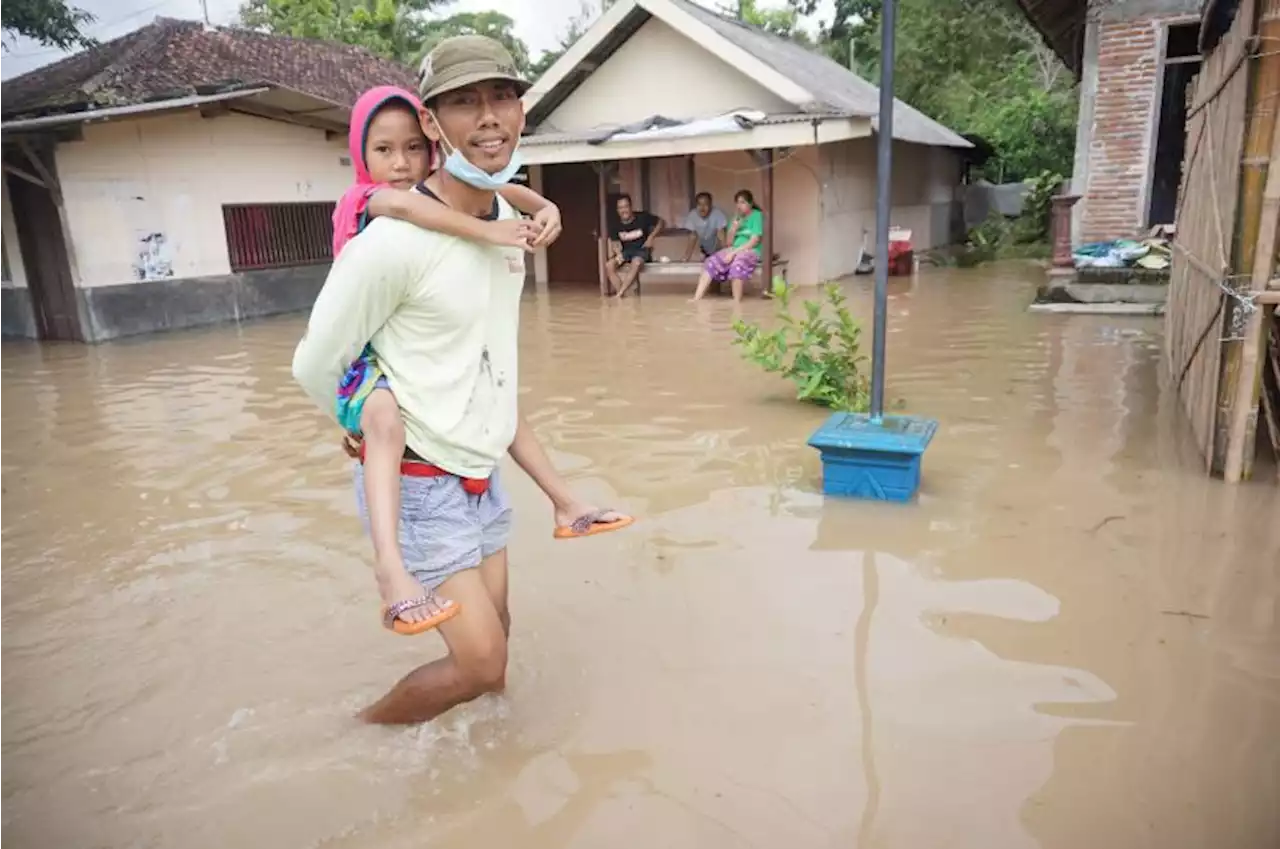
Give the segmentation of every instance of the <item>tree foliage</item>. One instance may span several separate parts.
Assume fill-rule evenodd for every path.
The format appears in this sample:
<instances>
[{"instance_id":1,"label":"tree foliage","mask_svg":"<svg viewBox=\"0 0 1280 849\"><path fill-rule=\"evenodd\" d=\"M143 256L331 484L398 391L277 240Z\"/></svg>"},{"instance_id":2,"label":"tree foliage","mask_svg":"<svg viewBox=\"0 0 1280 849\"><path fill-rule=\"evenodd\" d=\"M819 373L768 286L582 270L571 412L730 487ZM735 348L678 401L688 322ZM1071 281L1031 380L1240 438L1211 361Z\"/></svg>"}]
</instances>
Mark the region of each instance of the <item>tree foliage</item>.
<instances>
[{"instance_id":1,"label":"tree foliage","mask_svg":"<svg viewBox=\"0 0 1280 849\"><path fill-rule=\"evenodd\" d=\"M959 132L980 136L996 150L995 158L985 168L992 177L1013 180L1034 177L1045 172L1070 173L1073 155L1077 98L1073 78L1010 0L899 0L894 91L900 99ZM613 0L580 0L579 12L569 20L559 47L531 61L529 50L516 33L512 19L495 11L436 15L448 0L246 0L240 14L244 25L267 32L348 42L412 65L442 38L467 32L488 35L505 44L521 68L533 78L543 74ZM881 0L834 0L834 17L811 39L800 26L803 17L816 13L821 0L789 0L785 8L762 8L761 0L721 0L722 12L820 51L872 81L878 80ZM3 5L8 30L11 8L62 4L60 0L9 0Z\"/></svg>"},{"instance_id":2,"label":"tree foliage","mask_svg":"<svg viewBox=\"0 0 1280 849\"><path fill-rule=\"evenodd\" d=\"M418 58L425 55L440 41L453 36L469 34L486 36L503 44L511 54L518 68L527 72L531 66L528 47L514 32L515 22L507 15L494 11L472 13L458 13L442 19L430 21L424 29L424 36Z\"/></svg>"},{"instance_id":3,"label":"tree foliage","mask_svg":"<svg viewBox=\"0 0 1280 849\"><path fill-rule=\"evenodd\" d=\"M83 28L95 20L92 14L73 6L68 6L65 0L5 0L0 6L0 17L4 34L28 37L46 46L67 50L78 47L88 47L97 44L95 40L84 33Z\"/></svg>"},{"instance_id":4,"label":"tree foliage","mask_svg":"<svg viewBox=\"0 0 1280 849\"><path fill-rule=\"evenodd\" d=\"M760 8L758 0L733 0L732 5L722 5L720 12L776 34L809 45L810 41L799 27L801 14L798 3L781 8ZM613 4L614 0L579 0L579 10L569 21L557 48L544 52L530 67L530 72L535 78L546 72L574 42L584 34L597 16L605 11Z\"/></svg>"},{"instance_id":5,"label":"tree foliage","mask_svg":"<svg viewBox=\"0 0 1280 849\"><path fill-rule=\"evenodd\" d=\"M1046 171L1070 173L1074 147L1077 95L1072 77L1011 0L899 0L896 31L895 94L901 99L956 131L980 136L996 149L996 159L988 170L999 169L1005 179L1031 178ZM821 30L820 47L831 58L878 82L879 70L881 0L836 0L834 19ZM818 0L788 0L799 14L813 14Z\"/></svg>"},{"instance_id":6,"label":"tree foliage","mask_svg":"<svg viewBox=\"0 0 1280 849\"><path fill-rule=\"evenodd\" d=\"M737 0L733 7L724 10L739 20L770 32L806 44L810 43L807 35L799 28L800 20L799 4L794 4L781 8L760 8L757 0Z\"/></svg>"},{"instance_id":7,"label":"tree foliage","mask_svg":"<svg viewBox=\"0 0 1280 849\"><path fill-rule=\"evenodd\" d=\"M240 9L241 25L260 31L297 37L333 40L363 47L375 53L413 66L441 40L455 35L480 34L494 38L506 46L521 70L529 68L529 49L515 33L513 19L497 12L460 13L445 17L435 17L432 12L446 4L448 0L247 0Z\"/></svg>"},{"instance_id":8,"label":"tree foliage","mask_svg":"<svg viewBox=\"0 0 1280 849\"><path fill-rule=\"evenodd\" d=\"M570 18L558 47L544 52L536 61L532 63L529 70L531 78L535 79L545 73L564 53L567 49L583 35L593 22L596 16L609 8L614 0L602 0L595 2L588 0L580 0L578 12Z\"/></svg>"},{"instance_id":9,"label":"tree foliage","mask_svg":"<svg viewBox=\"0 0 1280 849\"><path fill-rule=\"evenodd\" d=\"M411 61L421 41L425 13L435 4L434 0L248 0L241 6L240 17L242 25L255 30L294 37L331 40L360 46L380 55L406 62Z\"/></svg>"}]
</instances>

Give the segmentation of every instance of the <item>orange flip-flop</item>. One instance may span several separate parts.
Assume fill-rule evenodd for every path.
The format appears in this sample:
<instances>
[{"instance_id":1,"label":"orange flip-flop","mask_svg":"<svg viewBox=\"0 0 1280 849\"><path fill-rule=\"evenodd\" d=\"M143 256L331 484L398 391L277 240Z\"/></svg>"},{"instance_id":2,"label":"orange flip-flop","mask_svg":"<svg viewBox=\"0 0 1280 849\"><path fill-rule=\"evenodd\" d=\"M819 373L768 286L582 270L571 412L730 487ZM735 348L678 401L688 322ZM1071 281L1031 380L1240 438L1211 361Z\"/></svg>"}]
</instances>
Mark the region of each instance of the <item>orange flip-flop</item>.
<instances>
[{"instance_id":1,"label":"orange flip-flop","mask_svg":"<svg viewBox=\"0 0 1280 849\"><path fill-rule=\"evenodd\" d=\"M405 612L437 601L435 595L431 594L383 606L382 611L383 626L398 634L410 636L420 634L435 628L460 613L462 607L456 602L450 602L437 614L419 622L407 622L398 618Z\"/></svg>"},{"instance_id":2,"label":"orange flip-flop","mask_svg":"<svg viewBox=\"0 0 1280 849\"><path fill-rule=\"evenodd\" d=\"M557 527L554 532L554 539L566 539L582 537L619 530L627 527L634 523L634 517L624 516L611 522L602 521L602 517L606 514L617 511L608 508L597 510L580 517L570 525Z\"/></svg>"}]
</instances>

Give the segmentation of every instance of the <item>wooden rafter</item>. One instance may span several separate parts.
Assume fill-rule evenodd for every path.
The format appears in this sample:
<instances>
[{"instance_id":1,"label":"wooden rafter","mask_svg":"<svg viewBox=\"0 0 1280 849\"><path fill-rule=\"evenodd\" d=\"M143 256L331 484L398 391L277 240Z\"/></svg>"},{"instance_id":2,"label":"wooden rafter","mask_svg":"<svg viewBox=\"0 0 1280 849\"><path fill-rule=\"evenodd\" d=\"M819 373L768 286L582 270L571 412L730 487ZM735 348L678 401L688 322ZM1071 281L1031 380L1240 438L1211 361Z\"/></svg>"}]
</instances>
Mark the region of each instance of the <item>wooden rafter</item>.
<instances>
[{"instance_id":1,"label":"wooden rafter","mask_svg":"<svg viewBox=\"0 0 1280 849\"><path fill-rule=\"evenodd\" d=\"M47 167L37 152L32 147L27 139L19 138L16 143L41 179L43 185L51 194L56 204L61 207L63 202L61 187L57 179Z\"/></svg>"},{"instance_id":2,"label":"wooden rafter","mask_svg":"<svg viewBox=\"0 0 1280 849\"><path fill-rule=\"evenodd\" d=\"M11 174L27 182L44 189L48 188L46 184L37 177L24 170L5 162L3 165L4 172Z\"/></svg>"},{"instance_id":3,"label":"wooden rafter","mask_svg":"<svg viewBox=\"0 0 1280 849\"><path fill-rule=\"evenodd\" d=\"M321 130L338 133L344 137L347 133L347 127L339 122L328 120L304 113L295 112L277 107L244 101L239 101L230 106L230 111L262 118L284 122Z\"/></svg>"}]
</instances>

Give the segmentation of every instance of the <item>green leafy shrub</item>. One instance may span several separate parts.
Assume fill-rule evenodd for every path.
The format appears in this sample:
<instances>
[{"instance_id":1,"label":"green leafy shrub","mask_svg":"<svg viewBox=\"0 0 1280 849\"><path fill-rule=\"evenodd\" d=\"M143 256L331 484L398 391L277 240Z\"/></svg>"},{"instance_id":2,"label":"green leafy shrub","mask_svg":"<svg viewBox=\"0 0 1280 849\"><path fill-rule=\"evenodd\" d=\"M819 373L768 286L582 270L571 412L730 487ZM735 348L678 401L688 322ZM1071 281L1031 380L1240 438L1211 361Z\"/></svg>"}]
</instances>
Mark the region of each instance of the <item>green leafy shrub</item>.
<instances>
[{"instance_id":1,"label":"green leafy shrub","mask_svg":"<svg viewBox=\"0 0 1280 849\"><path fill-rule=\"evenodd\" d=\"M739 319L734 322L734 344L739 346L743 357L768 372L780 374L796 385L797 399L839 411L865 412L869 405L869 382L862 369L868 358L859 354L861 329L846 306L846 298L837 283L823 286L823 300L805 300L803 317L792 316L790 309L790 290L783 290L776 297L778 326L771 330Z\"/></svg>"},{"instance_id":2,"label":"green leafy shrub","mask_svg":"<svg viewBox=\"0 0 1280 849\"><path fill-rule=\"evenodd\" d=\"M955 254L956 264L962 267L973 267L983 263L999 259L1047 258L1051 253L1049 238L1051 220L1052 200L1063 180L1062 175L1047 171L1027 181L1028 191L1023 203L1022 214L1009 220L994 210L984 222L969 231L964 243Z\"/></svg>"},{"instance_id":3,"label":"green leafy shrub","mask_svg":"<svg viewBox=\"0 0 1280 849\"><path fill-rule=\"evenodd\" d=\"M1011 223L997 212L993 211L984 222L970 230L964 244L956 254L957 266L968 268L997 259L1003 246L1010 242Z\"/></svg>"},{"instance_id":4,"label":"green leafy shrub","mask_svg":"<svg viewBox=\"0 0 1280 849\"><path fill-rule=\"evenodd\" d=\"M1050 235L1052 198L1058 193L1058 189L1064 179L1060 174L1044 170L1039 176L1027 180L1028 191L1024 199L1022 212L1014 222L1010 233L1013 243L1023 245L1048 241Z\"/></svg>"}]
</instances>

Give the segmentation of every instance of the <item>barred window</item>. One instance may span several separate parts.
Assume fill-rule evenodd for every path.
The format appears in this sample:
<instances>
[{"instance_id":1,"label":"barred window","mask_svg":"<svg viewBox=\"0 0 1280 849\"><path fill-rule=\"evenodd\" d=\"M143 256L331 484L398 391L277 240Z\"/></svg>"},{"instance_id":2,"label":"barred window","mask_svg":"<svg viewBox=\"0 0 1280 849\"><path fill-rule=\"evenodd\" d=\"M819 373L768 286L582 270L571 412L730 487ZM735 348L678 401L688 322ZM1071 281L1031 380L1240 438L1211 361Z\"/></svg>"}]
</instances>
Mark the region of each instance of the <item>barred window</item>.
<instances>
[{"instance_id":1,"label":"barred window","mask_svg":"<svg viewBox=\"0 0 1280 849\"><path fill-rule=\"evenodd\" d=\"M332 216L335 204L331 202L240 205L223 205L223 212L230 263L233 272L326 263L332 260Z\"/></svg>"}]
</instances>

